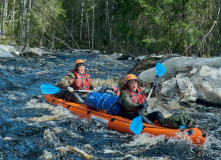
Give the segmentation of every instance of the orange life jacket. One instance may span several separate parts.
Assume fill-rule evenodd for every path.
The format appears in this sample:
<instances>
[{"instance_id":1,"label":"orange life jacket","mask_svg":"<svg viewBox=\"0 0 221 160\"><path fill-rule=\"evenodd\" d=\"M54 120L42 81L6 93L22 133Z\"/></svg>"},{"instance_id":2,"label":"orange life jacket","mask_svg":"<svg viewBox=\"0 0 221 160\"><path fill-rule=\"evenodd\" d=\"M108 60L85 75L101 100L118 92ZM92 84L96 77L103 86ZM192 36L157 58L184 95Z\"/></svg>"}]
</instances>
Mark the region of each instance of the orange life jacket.
<instances>
[{"instance_id":1,"label":"orange life jacket","mask_svg":"<svg viewBox=\"0 0 221 160\"><path fill-rule=\"evenodd\" d=\"M141 88L143 87L138 86L136 92L132 91L126 87L125 83L121 88L120 90L126 90L130 96L130 97L132 101L133 102L137 104L140 104L146 102L146 98L147 98L145 93L143 89Z\"/></svg>"},{"instance_id":2,"label":"orange life jacket","mask_svg":"<svg viewBox=\"0 0 221 160\"><path fill-rule=\"evenodd\" d=\"M74 82L70 85L72 86L74 90L90 90L91 83L91 79L89 74L85 72L85 75L84 76L74 70L70 71L75 74L75 77L76 75Z\"/></svg>"},{"instance_id":3,"label":"orange life jacket","mask_svg":"<svg viewBox=\"0 0 221 160\"><path fill-rule=\"evenodd\" d=\"M114 90L115 94L119 96L120 94L120 92L117 87L113 86L111 86Z\"/></svg>"}]
</instances>

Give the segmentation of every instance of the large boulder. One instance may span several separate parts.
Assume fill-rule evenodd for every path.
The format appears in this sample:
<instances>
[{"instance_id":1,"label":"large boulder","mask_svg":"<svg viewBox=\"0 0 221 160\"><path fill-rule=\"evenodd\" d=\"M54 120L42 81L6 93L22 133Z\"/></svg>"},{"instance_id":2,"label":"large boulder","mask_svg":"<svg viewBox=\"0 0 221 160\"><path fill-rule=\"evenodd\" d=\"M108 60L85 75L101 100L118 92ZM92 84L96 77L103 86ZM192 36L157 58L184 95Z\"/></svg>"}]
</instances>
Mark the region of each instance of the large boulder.
<instances>
[{"instance_id":1,"label":"large boulder","mask_svg":"<svg viewBox=\"0 0 221 160\"><path fill-rule=\"evenodd\" d=\"M174 99L186 102L195 102L198 98L198 93L197 91L191 82L187 77L183 77L185 78L173 78L164 82L162 86L161 94L165 97L167 97L171 99Z\"/></svg>"},{"instance_id":2,"label":"large boulder","mask_svg":"<svg viewBox=\"0 0 221 160\"><path fill-rule=\"evenodd\" d=\"M213 104L221 104L221 68L209 67L205 65L203 65L199 67L193 67L193 69L188 72L180 74L177 75L176 78L173 78L164 82L162 86L161 94L165 97L186 102L195 102L199 100Z\"/></svg>"},{"instance_id":3,"label":"large boulder","mask_svg":"<svg viewBox=\"0 0 221 160\"><path fill-rule=\"evenodd\" d=\"M209 58L204 58L186 57L174 57L176 58L171 58L167 60L162 63L167 69L166 68L166 73L161 77L165 79L166 80L168 80L177 75L178 74L176 73L187 72L191 70L195 67L199 68L200 67L203 65L205 65L211 67L221 67L221 57ZM153 81L155 77L156 72L155 71L155 67L150 69L144 66L147 66L145 65L141 65L147 69L143 71L139 74L138 78L141 80L148 81ZM162 61L157 61L159 62L163 61L161 60Z\"/></svg>"},{"instance_id":4,"label":"large boulder","mask_svg":"<svg viewBox=\"0 0 221 160\"><path fill-rule=\"evenodd\" d=\"M191 81L193 82L194 86L198 92L199 96L199 100L201 100L207 102L218 104L221 104L221 68L217 68L209 67L205 65L203 65L198 71L198 72L191 77Z\"/></svg>"}]
</instances>

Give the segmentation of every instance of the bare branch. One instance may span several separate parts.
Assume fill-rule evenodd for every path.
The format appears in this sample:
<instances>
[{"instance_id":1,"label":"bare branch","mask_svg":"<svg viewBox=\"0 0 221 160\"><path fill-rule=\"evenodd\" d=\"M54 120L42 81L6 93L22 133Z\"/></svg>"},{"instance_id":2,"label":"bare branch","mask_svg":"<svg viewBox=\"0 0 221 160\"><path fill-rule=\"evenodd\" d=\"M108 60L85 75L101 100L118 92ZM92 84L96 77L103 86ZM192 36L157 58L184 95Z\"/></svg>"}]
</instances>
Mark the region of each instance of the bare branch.
<instances>
[{"instance_id":1,"label":"bare branch","mask_svg":"<svg viewBox=\"0 0 221 160\"><path fill-rule=\"evenodd\" d=\"M220 11L220 7L219 9L217 19L216 21L214 21L213 25L210 30L204 37L199 48L197 53L200 53L201 57L202 56L200 52L200 50L202 46L202 45L206 38L212 31L217 23L219 15Z\"/></svg>"},{"instance_id":2,"label":"bare branch","mask_svg":"<svg viewBox=\"0 0 221 160\"><path fill-rule=\"evenodd\" d=\"M79 49L80 49L77 43L72 35L65 25L64 25L66 29L76 44L78 48Z\"/></svg>"},{"instance_id":3,"label":"bare branch","mask_svg":"<svg viewBox=\"0 0 221 160\"><path fill-rule=\"evenodd\" d=\"M65 45L68 47L66 48L73 49L71 47L62 40L55 36L54 38L58 39L60 41Z\"/></svg>"}]
</instances>

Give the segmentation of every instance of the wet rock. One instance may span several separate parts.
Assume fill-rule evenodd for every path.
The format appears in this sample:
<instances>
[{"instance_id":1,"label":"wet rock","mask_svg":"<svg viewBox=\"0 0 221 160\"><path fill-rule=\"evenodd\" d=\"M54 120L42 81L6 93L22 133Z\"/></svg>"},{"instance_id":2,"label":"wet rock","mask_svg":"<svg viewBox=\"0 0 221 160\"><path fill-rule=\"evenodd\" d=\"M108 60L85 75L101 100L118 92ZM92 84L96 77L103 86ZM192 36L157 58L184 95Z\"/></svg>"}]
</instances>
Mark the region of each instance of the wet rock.
<instances>
[{"instance_id":1,"label":"wet rock","mask_svg":"<svg viewBox=\"0 0 221 160\"><path fill-rule=\"evenodd\" d=\"M163 83L161 93L162 95L171 99L178 99L178 94L176 94L176 80L177 79L173 78L169 80L168 80Z\"/></svg>"},{"instance_id":2,"label":"wet rock","mask_svg":"<svg viewBox=\"0 0 221 160\"><path fill-rule=\"evenodd\" d=\"M137 58L136 56L134 60L139 61L141 61L147 57L145 56L138 56Z\"/></svg>"},{"instance_id":3,"label":"wet rock","mask_svg":"<svg viewBox=\"0 0 221 160\"><path fill-rule=\"evenodd\" d=\"M181 78L175 79L177 78L173 78L163 83L161 93L162 95L171 99L175 99L186 102L195 102L197 100L198 96L198 94L195 88L188 78Z\"/></svg>"},{"instance_id":4,"label":"wet rock","mask_svg":"<svg viewBox=\"0 0 221 160\"><path fill-rule=\"evenodd\" d=\"M16 57L18 57L20 53L17 51L12 50L12 51L9 52Z\"/></svg>"},{"instance_id":5,"label":"wet rock","mask_svg":"<svg viewBox=\"0 0 221 160\"><path fill-rule=\"evenodd\" d=\"M191 77L191 79L193 82L194 86L197 90L199 94L199 99L202 100L206 102L211 102L217 104L221 104L221 68L217 69L217 68L210 67L203 65L196 74Z\"/></svg>"},{"instance_id":6,"label":"wet rock","mask_svg":"<svg viewBox=\"0 0 221 160\"><path fill-rule=\"evenodd\" d=\"M113 85L117 87L121 87L124 83L124 79L120 78L114 78L116 77L105 80L98 78L92 80L92 86L94 86L94 88L101 86L109 85Z\"/></svg>"},{"instance_id":7,"label":"wet rock","mask_svg":"<svg viewBox=\"0 0 221 160\"><path fill-rule=\"evenodd\" d=\"M33 57L40 56L38 54L31 52L24 52L19 55L21 56L29 57Z\"/></svg>"},{"instance_id":8,"label":"wet rock","mask_svg":"<svg viewBox=\"0 0 221 160\"><path fill-rule=\"evenodd\" d=\"M39 48L35 47L36 48L28 48L22 49L22 53L21 51L20 56L35 57L36 56L47 55L52 54L54 53L50 52L43 48Z\"/></svg>"},{"instance_id":9,"label":"wet rock","mask_svg":"<svg viewBox=\"0 0 221 160\"><path fill-rule=\"evenodd\" d=\"M0 57L16 57L10 53L10 52L5 50L1 48L0 49Z\"/></svg>"},{"instance_id":10,"label":"wet rock","mask_svg":"<svg viewBox=\"0 0 221 160\"><path fill-rule=\"evenodd\" d=\"M127 73L129 73L138 75L139 74L144 71L155 67L158 62L162 63L168 59L170 58L153 57L146 57L144 60L139 63L132 69Z\"/></svg>"},{"instance_id":11,"label":"wet rock","mask_svg":"<svg viewBox=\"0 0 221 160\"><path fill-rule=\"evenodd\" d=\"M163 83L161 93L162 95L171 99L175 99L181 101L188 102L192 102L201 101L208 102L212 104L221 104L221 69L219 68L207 67L209 66L202 65L198 70L193 72L192 70L188 72L185 74L177 74L180 76L175 76L177 77L166 81ZM189 78L188 75L193 75Z\"/></svg>"},{"instance_id":12,"label":"wet rock","mask_svg":"<svg viewBox=\"0 0 221 160\"><path fill-rule=\"evenodd\" d=\"M132 60L136 57L129 55L123 54L123 55L117 58L117 60Z\"/></svg>"},{"instance_id":13,"label":"wet rock","mask_svg":"<svg viewBox=\"0 0 221 160\"><path fill-rule=\"evenodd\" d=\"M209 58L204 58L186 57L177 57L173 58L167 57L166 58L162 58L155 62L155 63L154 67L156 66L157 62L161 62L167 69L166 68L166 73L161 77L165 79L166 80L168 80L172 78L172 77L176 77L177 74L180 73L188 72L194 68L198 68L204 65L211 67L221 67L221 57ZM145 81L152 81L155 77L155 69L156 68L152 68L147 70L147 69L143 71L139 74L138 78ZM142 66L144 66L146 67L145 63L141 62Z\"/></svg>"},{"instance_id":14,"label":"wet rock","mask_svg":"<svg viewBox=\"0 0 221 160\"><path fill-rule=\"evenodd\" d=\"M186 101L191 102L195 102L197 100L198 96L198 94L195 88L188 78L179 78L181 79L177 79L177 85L179 89L179 94L180 98L179 100L186 102Z\"/></svg>"}]
</instances>

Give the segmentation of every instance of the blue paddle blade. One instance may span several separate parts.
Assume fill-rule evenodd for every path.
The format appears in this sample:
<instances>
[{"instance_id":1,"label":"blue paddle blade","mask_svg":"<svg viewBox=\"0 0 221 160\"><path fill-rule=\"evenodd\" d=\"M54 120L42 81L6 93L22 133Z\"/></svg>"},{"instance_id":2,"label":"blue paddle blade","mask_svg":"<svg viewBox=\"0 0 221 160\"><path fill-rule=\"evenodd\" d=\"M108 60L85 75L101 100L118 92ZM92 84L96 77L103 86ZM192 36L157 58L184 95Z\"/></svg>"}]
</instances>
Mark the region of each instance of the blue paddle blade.
<instances>
[{"instance_id":1,"label":"blue paddle blade","mask_svg":"<svg viewBox=\"0 0 221 160\"><path fill-rule=\"evenodd\" d=\"M166 72L166 67L161 64L162 63L157 63L156 68L156 76L160 77L161 76Z\"/></svg>"},{"instance_id":2,"label":"blue paddle blade","mask_svg":"<svg viewBox=\"0 0 221 160\"><path fill-rule=\"evenodd\" d=\"M40 87L43 94L54 94L60 91L60 89L59 88L49 84L42 84L41 87Z\"/></svg>"},{"instance_id":3,"label":"blue paddle blade","mask_svg":"<svg viewBox=\"0 0 221 160\"><path fill-rule=\"evenodd\" d=\"M131 123L129 129L130 127L130 129L134 134L139 135L141 132L143 128L143 125L142 118L143 117L139 116L135 118L134 118Z\"/></svg>"}]
</instances>

